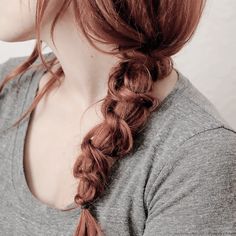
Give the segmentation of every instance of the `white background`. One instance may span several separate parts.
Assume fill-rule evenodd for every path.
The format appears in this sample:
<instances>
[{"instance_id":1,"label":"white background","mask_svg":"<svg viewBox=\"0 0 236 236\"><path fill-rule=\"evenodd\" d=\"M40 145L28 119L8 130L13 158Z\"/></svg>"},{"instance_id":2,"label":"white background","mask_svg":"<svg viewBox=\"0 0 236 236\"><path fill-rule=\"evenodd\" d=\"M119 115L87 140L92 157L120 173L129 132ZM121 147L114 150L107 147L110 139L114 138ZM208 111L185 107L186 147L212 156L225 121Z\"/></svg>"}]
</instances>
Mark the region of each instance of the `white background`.
<instances>
[{"instance_id":1,"label":"white background","mask_svg":"<svg viewBox=\"0 0 236 236\"><path fill-rule=\"evenodd\" d=\"M193 84L212 102L219 111L224 119L236 130L236 62L235 58L236 48L236 0L206 0L208 1L202 18L195 34L191 41L177 54L173 56L175 67L188 77ZM10 57L22 56L26 56L30 54L32 50L34 42L33 40L21 43L8 43L0 42L0 64Z\"/></svg>"}]
</instances>

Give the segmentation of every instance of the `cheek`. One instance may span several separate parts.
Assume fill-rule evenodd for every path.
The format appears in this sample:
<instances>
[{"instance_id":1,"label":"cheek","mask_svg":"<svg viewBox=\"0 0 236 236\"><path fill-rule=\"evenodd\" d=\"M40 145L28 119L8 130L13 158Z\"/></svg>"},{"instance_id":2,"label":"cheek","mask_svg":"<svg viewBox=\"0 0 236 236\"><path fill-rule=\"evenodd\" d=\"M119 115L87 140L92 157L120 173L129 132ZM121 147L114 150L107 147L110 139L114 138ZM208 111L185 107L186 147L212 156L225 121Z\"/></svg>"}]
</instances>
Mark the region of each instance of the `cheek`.
<instances>
[{"instance_id":1,"label":"cheek","mask_svg":"<svg viewBox=\"0 0 236 236\"><path fill-rule=\"evenodd\" d=\"M32 1L33 0L14 0L8 1L4 0L0 0L0 39L1 41L12 42L23 41L28 40L34 38L34 26L35 28L34 20L35 14L36 0Z\"/></svg>"}]
</instances>

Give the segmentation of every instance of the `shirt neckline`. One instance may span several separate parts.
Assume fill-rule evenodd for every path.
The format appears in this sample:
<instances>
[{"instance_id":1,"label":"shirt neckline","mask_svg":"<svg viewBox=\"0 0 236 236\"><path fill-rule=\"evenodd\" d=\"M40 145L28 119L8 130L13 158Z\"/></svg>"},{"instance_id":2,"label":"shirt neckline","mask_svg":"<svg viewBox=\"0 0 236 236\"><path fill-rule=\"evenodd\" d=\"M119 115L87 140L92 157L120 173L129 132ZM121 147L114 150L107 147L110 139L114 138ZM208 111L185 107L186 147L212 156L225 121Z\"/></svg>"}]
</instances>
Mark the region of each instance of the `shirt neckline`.
<instances>
[{"instance_id":1,"label":"shirt neckline","mask_svg":"<svg viewBox=\"0 0 236 236\"><path fill-rule=\"evenodd\" d=\"M31 192L28 186L24 173L23 160L24 144L26 140L26 135L28 131L29 126L29 122L30 116L24 119L16 129L15 134L13 151L12 156L12 167L11 165L13 187L15 191L19 204L21 208L21 212L23 212L30 217L33 221L42 223L43 222L48 223L46 224L67 221L71 221L71 218L79 216L81 211L81 207L77 207L66 211L55 208L43 203L34 196ZM25 76L34 75L34 78L27 84L26 93L26 97L19 102L19 113L20 117L26 109L31 104L33 100L36 95L38 88L40 79L46 71L46 69L41 69L41 68L35 72L33 72L30 70L26 72ZM70 206L76 206L74 203L69 205Z\"/></svg>"},{"instance_id":2,"label":"shirt neckline","mask_svg":"<svg viewBox=\"0 0 236 236\"><path fill-rule=\"evenodd\" d=\"M16 130L15 135L14 145L12 157L12 176L13 186L17 197L21 207L21 211L28 215L31 219L35 221L49 223L53 223L65 221L71 221L71 217L78 217L80 214L82 208L78 207L65 211L55 208L43 203L36 198L30 191L25 178L23 167L23 157L24 145L29 126L29 121L30 117L28 115L27 119L25 118L20 124ZM36 71L29 70L25 75L34 75L34 78L27 84L27 88L25 100L19 102L20 115L22 115L23 111L31 104L38 90L40 80L43 75L48 70L40 68ZM178 74L178 79L170 93L165 97L159 106L158 111L153 112L150 118L150 124L153 119L162 109L166 109L170 103L171 100L179 94L181 94L181 92L186 86L189 81L180 71L175 68L175 69ZM45 54L45 57L49 57L53 55L53 53ZM74 207L77 206L73 203L67 206L69 207Z\"/></svg>"}]
</instances>

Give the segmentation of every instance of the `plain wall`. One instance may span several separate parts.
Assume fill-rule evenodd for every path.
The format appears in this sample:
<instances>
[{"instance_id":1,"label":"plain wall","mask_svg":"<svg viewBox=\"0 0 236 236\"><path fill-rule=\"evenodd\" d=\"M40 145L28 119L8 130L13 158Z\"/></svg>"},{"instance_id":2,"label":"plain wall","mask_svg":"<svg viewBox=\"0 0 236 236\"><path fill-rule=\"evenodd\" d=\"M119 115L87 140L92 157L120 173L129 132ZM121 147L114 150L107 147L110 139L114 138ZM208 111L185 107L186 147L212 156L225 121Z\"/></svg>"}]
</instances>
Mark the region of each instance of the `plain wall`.
<instances>
[{"instance_id":1,"label":"plain wall","mask_svg":"<svg viewBox=\"0 0 236 236\"><path fill-rule=\"evenodd\" d=\"M207 0L207 4L203 15L197 30L191 41L177 54L173 56L175 67L185 74L196 87L212 102L222 115L225 120L236 130L236 80L235 76L236 70L235 56L236 50L236 35L235 31L236 27L236 0ZM8 43L0 42L0 64L11 57L21 56L25 56L30 54L33 48L34 40L18 43ZM51 51L46 49L44 52Z\"/></svg>"}]
</instances>

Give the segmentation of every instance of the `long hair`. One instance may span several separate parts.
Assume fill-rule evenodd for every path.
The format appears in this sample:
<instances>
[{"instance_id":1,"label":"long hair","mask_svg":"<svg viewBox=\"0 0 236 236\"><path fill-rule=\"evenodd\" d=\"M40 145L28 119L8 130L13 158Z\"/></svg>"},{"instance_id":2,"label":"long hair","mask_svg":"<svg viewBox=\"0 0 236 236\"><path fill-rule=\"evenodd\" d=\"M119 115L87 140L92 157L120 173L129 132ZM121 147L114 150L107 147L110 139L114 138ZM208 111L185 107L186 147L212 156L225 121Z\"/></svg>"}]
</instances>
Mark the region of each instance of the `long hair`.
<instances>
[{"instance_id":1,"label":"long hair","mask_svg":"<svg viewBox=\"0 0 236 236\"><path fill-rule=\"evenodd\" d=\"M74 201L81 209L80 219L73 236L85 236L104 235L103 230L92 214L89 207L104 191L108 184L110 171L115 161L126 156L132 150L135 137L144 127L151 113L159 107L160 101L155 97L151 95L155 81L163 79L169 75L173 68L173 61L171 56L177 53L191 38L195 32L203 11L206 1L202 0L91 0L84 1L69 0L60 0L61 6L54 19L50 32L52 39L55 26L58 20L70 5L73 4L73 12L78 27L91 45L101 52L118 56L119 60L117 64L112 67L107 81L108 89L106 97L102 100L101 112L105 120L94 127L86 134L81 143L81 154L77 157L73 167L73 177L80 179ZM51 69L54 64L58 62L56 57L46 62L42 53L42 42L40 38L40 29L45 10L49 1L43 0L38 0L37 3L35 32L36 36L36 43L32 53L25 61L11 71L4 79L0 87L0 92L7 82L28 70L38 58L41 59L41 65L52 74L52 77L37 96L24 114L12 125L15 126L35 108L41 98L64 73L61 67L54 73ZM102 50L95 45L95 41L115 46L108 52Z\"/></svg>"}]
</instances>

